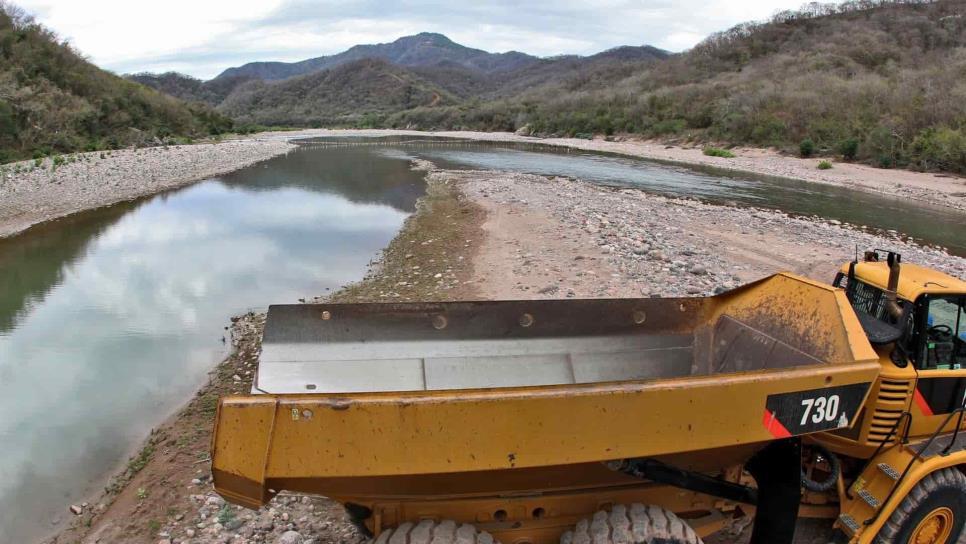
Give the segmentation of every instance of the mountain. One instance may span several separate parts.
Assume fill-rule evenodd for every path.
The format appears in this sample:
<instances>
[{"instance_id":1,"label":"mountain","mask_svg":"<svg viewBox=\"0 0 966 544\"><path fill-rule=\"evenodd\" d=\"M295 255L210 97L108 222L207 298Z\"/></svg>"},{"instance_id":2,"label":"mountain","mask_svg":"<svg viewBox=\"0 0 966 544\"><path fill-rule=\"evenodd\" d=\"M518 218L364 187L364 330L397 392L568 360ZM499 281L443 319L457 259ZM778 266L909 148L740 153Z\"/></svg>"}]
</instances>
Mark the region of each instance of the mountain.
<instances>
[{"instance_id":1,"label":"mountain","mask_svg":"<svg viewBox=\"0 0 966 544\"><path fill-rule=\"evenodd\" d=\"M505 53L492 53L463 46L454 42L445 36L437 33L421 33L416 35L403 37L393 42L384 44L357 45L339 54L314 58L292 63L278 62L255 62L227 69L214 79L241 77L266 80L279 80L336 67L342 64L363 59L380 59L399 66L412 67L424 67L448 64L488 73L517 69L537 61L536 57L513 51Z\"/></svg>"},{"instance_id":2,"label":"mountain","mask_svg":"<svg viewBox=\"0 0 966 544\"><path fill-rule=\"evenodd\" d=\"M620 47L587 57L565 56L543 59L516 52L496 54L463 46L440 34L422 33L385 44L355 46L339 54L292 63L271 62L251 63L227 70L212 80L203 81L178 73L128 75L129 79L187 101L205 102L242 123L301 125L368 123L408 109L455 107L468 100L486 100L513 95L536 86L562 81L580 81L582 77L594 77L601 72L632 71L644 64L667 58L670 54L654 47Z\"/></svg>"},{"instance_id":3,"label":"mountain","mask_svg":"<svg viewBox=\"0 0 966 544\"><path fill-rule=\"evenodd\" d=\"M89 63L47 29L36 23L23 10L0 2L0 162L55 153L98 149L150 142L157 138L202 136L231 129L231 121L206 106L186 104L172 97L116 76Z\"/></svg>"},{"instance_id":4,"label":"mountain","mask_svg":"<svg viewBox=\"0 0 966 544\"><path fill-rule=\"evenodd\" d=\"M252 80L236 88L219 107L220 111L243 123L274 124L309 126L358 123L373 115L387 114L419 107L435 107L455 104L459 101L449 92L412 72L379 59L366 58L342 64L337 67L279 81Z\"/></svg>"}]
</instances>

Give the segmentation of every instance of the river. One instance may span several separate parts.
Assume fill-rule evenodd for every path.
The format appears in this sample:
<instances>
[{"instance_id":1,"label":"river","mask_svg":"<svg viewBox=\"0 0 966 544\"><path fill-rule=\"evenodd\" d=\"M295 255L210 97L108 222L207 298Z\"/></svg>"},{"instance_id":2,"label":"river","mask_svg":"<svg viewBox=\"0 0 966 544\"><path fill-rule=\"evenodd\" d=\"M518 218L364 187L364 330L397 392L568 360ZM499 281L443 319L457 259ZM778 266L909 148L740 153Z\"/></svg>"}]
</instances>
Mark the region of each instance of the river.
<instances>
[{"instance_id":1,"label":"river","mask_svg":"<svg viewBox=\"0 0 966 544\"><path fill-rule=\"evenodd\" d=\"M67 506L104 483L104 479L161 420L192 395L225 352L224 329L231 316L275 302L294 302L303 297L321 294L363 277L370 260L392 239L424 190L423 174L411 170L407 162L360 150L295 152L228 175L134 203L121 204L38 226L16 237L0 241L0 471L0 543L25 542L43 535L68 519Z\"/></svg>"},{"instance_id":2,"label":"river","mask_svg":"<svg viewBox=\"0 0 966 544\"><path fill-rule=\"evenodd\" d=\"M423 174L410 169L409 159L421 156L444 167L511 170L576 177L602 184L637 187L654 193L700 198L706 201L782 209L793 214L818 215L882 229L895 229L915 239L966 254L964 214L869 194L817 185L683 168L624 157L523 146L434 141L423 143L352 140L373 145L310 144L291 153L230 174L136 202L120 204L36 226L17 237L0 240L0 454L0 535L14 543L35 539L68 521L67 506L101 485L152 428L192 395L225 352L225 329L231 315L323 294L363 277L368 263L396 234L424 190Z\"/></svg>"}]
</instances>

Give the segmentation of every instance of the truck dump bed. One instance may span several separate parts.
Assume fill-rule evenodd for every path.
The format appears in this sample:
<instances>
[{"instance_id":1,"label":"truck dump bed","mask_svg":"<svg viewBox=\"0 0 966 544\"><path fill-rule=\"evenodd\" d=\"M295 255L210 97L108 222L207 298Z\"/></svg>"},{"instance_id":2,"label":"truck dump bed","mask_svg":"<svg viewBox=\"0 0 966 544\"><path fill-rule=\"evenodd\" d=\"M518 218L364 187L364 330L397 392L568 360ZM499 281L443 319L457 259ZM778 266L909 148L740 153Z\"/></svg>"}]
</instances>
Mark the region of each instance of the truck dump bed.
<instances>
[{"instance_id":1,"label":"truck dump bed","mask_svg":"<svg viewBox=\"0 0 966 544\"><path fill-rule=\"evenodd\" d=\"M728 450L745 452L772 439L850 426L880 366L843 292L802 278L780 274L714 297L430 303L285 305L269 308L258 372L251 395L221 399L212 451L215 486L228 499L249 506L260 506L282 488L336 496L413 496L488 492L486 475L496 471L520 472L517 487L525 489L552 467L581 466L616 459L722 449L721 463L729 459ZM554 470L554 474L573 473L575 481L552 483L558 487L592 485L595 472ZM468 472L482 476L470 479L455 477Z\"/></svg>"}]
</instances>

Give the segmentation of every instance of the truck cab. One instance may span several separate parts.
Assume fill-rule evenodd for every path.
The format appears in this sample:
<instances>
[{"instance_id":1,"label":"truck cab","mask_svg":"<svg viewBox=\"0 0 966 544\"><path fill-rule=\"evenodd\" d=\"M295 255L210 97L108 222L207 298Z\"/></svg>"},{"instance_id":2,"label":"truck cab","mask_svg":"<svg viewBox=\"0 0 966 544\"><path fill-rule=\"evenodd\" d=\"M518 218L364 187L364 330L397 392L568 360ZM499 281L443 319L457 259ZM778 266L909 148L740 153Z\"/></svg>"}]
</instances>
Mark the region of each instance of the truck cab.
<instances>
[{"instance_id":1,"label":"truck cab","mask_svg":"<svg viewBox=\"0 0 966 544\"><path fill-rule=\"evenodd\" d=\"M931 475L961 474L966 466L966 441L960 435L966 403L966 282L939 271L914 264L902 263L898 253L867 252L864 260L845 264L834 279L834 286L843 288L870 343L880 358L881 370L857 423L851 428L818 435L812 440L829 455L837 457L842 481L837 491L842 510L837 524L850 542L872 542L870 535L901 526L905 532L896 542L908 541L943 542L943 530L952 535L962 527L964 512L946 515L956 509L920 511L901 501L915 501L914 487L929 484Z\"/></svg>"},{"instance_id":2,"label":"truck cab","mask_svg":"<svg viewBox=\"0 0 966 544\"><path fill-rule=\"evenodd\" d=\"M900 407L911 414L910 435L915 436L932 433L943 417L962 406L966 392L966 282L935 270L913 264L901 264L901 257L895 254L883 261L873 254L865 262L845 264L836 276L834 286L843 288L872 345L879 354L883 369L877 384L880 402L851 433L862 430L860 443L877 447L882 443L900 413Z\"/></svg>"}]
</instances>

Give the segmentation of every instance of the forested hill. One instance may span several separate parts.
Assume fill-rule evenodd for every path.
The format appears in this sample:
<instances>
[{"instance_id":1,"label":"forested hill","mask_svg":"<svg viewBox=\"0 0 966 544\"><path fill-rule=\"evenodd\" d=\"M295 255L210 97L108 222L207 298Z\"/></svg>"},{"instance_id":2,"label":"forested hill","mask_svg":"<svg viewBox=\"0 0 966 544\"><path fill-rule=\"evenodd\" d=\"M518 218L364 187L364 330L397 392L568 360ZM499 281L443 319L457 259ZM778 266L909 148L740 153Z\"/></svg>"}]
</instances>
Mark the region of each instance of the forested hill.
<instances>
[{"instance_id":1,"label":"forested hill","mask_svg":"<svg viewBox=\"0 0 966 544\"><path fill-rule=\"evenodd\" d=\"M286 125L323 125L344 124L349 120L364 122L366 116L382 118L386 115L422 106L431 108L460 102L453 94L431 81L412 72L379 59L363 59L340 65L335 68L292 78L277 82L251 81L236 88L219 107L219 111L241 120L259 123L274 123Z\"/></svg>"},{"instance_id":2,"label":"forested hill","mask_svg":"<svg viewBox=\"0 0 966 544\"><path fill-rule=\"evenodd\" d=\"M85 60L68 45L59 41L53 33L36 23L21 10L11 5L0 2L0 162L58 153L147 143L170 137L194 137L230 130L232 123L230 119L201 104L189 104L102 70Z\"/></svg>"}]
</instances>

